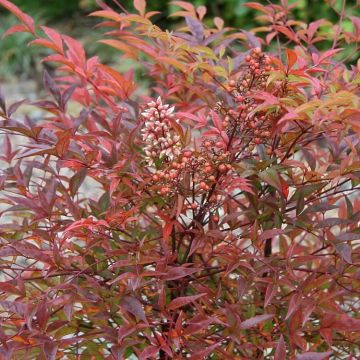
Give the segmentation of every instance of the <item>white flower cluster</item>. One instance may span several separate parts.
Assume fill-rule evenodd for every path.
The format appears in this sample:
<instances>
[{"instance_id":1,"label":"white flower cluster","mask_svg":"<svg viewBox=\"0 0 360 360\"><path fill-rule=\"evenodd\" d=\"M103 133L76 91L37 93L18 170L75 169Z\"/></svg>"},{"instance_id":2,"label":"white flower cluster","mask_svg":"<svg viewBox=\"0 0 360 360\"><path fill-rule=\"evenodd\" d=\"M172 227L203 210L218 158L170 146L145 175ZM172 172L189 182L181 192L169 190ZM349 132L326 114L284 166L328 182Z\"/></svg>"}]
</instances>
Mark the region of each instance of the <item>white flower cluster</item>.
<instances>
[{"instance_id":1,"label":"white flower cluster","mask_svg":"<svg viewBox=\"0 0 360 360\"><path fill-rule=\"evenodd\" d=\"M159 96L158 99L147 104L147 107L141 115L146 119L145 123L145 127L141 130L143 139L146 145L144 150L146 155L146 159L149 165L153 164L155 159L167 156L170 161L181 153L180 148L180 138L174 130L172 125L173 121L178 122L178 120L175 120L174 107L171 107L167 104L162 104L162 100Z\"/></svg>"}]
</instances>

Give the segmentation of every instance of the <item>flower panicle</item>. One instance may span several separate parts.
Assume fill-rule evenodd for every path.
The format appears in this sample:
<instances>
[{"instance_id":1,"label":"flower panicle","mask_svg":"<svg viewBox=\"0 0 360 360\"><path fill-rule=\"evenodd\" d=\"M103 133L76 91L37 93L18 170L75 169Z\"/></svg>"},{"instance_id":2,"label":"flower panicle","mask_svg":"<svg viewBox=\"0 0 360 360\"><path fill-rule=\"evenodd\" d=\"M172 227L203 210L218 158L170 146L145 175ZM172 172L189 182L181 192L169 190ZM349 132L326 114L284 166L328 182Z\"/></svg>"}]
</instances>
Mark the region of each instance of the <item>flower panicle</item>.
<instances>
[{"instance_id":1,"label":"flower panicle","mask_svg":"<svg viewBox=\"0 0 360 360\"><path fill-rule=\"evenodd\" d=\"M142 134L142 139L145 143L144 151L146 156L145 159L149 165L154 164L155 160L165 157L170 161L180 155L181 151L180 137L176 132L174 128L173 123L178 121L175 116L175 107L168 104L163 104L162 100L159 96L156 101L152 101L147 104L145 109L141 114L145 120L143 129L141 130Z\"/></svg>"}]
</instances>

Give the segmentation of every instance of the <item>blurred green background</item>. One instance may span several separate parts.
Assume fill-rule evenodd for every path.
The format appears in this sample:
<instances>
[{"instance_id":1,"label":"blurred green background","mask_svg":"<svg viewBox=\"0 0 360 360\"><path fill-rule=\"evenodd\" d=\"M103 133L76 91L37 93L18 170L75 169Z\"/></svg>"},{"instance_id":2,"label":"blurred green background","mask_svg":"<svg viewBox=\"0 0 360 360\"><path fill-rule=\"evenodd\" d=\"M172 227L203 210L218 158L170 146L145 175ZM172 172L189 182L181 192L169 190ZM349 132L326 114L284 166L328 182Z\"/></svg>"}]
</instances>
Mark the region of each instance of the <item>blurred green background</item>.
<instances>
[{"instance_id":1,"label":"blurred green background","mask_svg":"<svg viewBox=\"0 0 360 360\"><path fill-rule=\"evenodd\" d=\"M92 27L98 19L87 17L86 14L98 8L95 0L13 0L13 2L26 12L33 16L38 24L52 26L62 32L80 39L85 45L90 55L99 52L103 61L112 63L115 52L105 45L95 44L100 35L99 31ZM38 47L27 47L26 45L30 38L27 34L17 34L0 40L0 81L15 77L24 80L36 77L42 73L39 61L42 55ZM254 15L259 13L242 5L248 0L194 0L189 2L195 5L205 5L208 9L207 18L218 16L224 18L226 26L249 29L257 25ZM308 22L323 18L336 22L338 18L336 9L340 12L343 0L289 0L289 3L297 2L297 7L294 13L295 18ZM169 0L148 0L148 9L160 11L161 15L154 17L156 24L163 28L170 28L176 25L176 19L167 17L173 6ZM0 12L0 35L18 20L3 9ZM359 0L346 0L346 9L348 14L360 16L353 7ZM132 0L118 0L127 9L132 10ZM115 9L119 9L113 0L106 0L107 4ZM344 26L352 27L350 19L345 19ZM254 2L268 4L267 0ZM334 7L335 11L331 8L330 3ZM281 2L274 0L275 4Z\"/></svg>"}]
</instances>

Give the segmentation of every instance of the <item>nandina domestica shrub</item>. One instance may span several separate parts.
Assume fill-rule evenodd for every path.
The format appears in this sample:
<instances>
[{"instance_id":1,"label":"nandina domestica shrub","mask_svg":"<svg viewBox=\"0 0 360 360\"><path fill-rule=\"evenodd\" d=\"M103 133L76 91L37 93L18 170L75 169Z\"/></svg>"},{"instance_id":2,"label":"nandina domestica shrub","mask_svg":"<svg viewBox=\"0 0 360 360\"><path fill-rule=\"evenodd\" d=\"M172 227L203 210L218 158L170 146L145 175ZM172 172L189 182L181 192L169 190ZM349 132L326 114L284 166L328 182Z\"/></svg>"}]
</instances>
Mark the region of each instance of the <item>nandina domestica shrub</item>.
<instances>
[{"instance_id":1,"label":"nandina domestica shrub","mask_svg":"<svg viewBox=\"0 0 360 360\"><path fill-rule=\"evenodd\" d=\"M181 1L173 1L179 10L172 15L185 19L176 31L164 31L150 21L157 12L146 12L145 0L134 0L137 13L131 14L120 6L117 11L100 2L101 9L90 15L104 19L98 26L106 28L106 38L100 41L119 50L120 62L129 58L140 72L118 70L95 57L88 58L80 42L49 27L35 26L33 20L8 0L0 0L0 4L12 12L21 22L6 33L27 32L33 35L32 44L49 50L45 61L58 65L54 75L44 74L44 86L49 96L33 103L39 115L21 117L18 109L22 101L9 105L1 96L1 128L5 135L1 160L7 164L1 174L1 211L0 354L1 359L310 359L356 359L359 354L360 234L360 156L359 63L354 59L360 38L360 19L341 10L338 24L330 24L324 19L305 24L293 18L286 1L276 4L247 3L260 12L263 26L250 32L226 28L220 18L204 20L206 9ZM149 85L147 93L140 89L145 78ZM352 29L342 27L345 20L352 22Z\"/></svg>"}]
</instances>

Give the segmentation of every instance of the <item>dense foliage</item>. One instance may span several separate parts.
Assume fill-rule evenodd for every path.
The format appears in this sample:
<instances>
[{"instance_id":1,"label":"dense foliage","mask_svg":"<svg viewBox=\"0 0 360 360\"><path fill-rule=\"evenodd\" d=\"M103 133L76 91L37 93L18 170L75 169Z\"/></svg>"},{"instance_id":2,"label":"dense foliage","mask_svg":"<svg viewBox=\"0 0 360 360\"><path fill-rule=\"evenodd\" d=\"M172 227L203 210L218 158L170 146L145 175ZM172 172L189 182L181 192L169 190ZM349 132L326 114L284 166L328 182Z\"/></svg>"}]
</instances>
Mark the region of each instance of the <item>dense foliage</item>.
<instances>
[{"instance_id":1,"label":"dense foliage","mask_svg":"<svg viewBox=\"0 0 360 360\"><path fill-rule=\"evenodd\" d=\"M13 3L32 16L35 16L35 21L69 34L81 41L86 47L88 56L101 55L101 60L106 63L117 67L122 65L116 63L116 57L111 48L107 48L96 42L101 36L101 32L95 28L89 33L88 28L95 25L95 18L83 16L97 8L96 0L73 0L69 1L51 0L14 0ZM7 38L0 42L0 81L11 79L15 76L24 79L34 79L34 74L40 73L42 69L41 59L45 52L26 46L30 37L25 33L15 37ZM246 0L194 0L190 2L195 6L205 5L207 9L207 15L203 22L211 27L213 17L222 17L228 27L237 27L248 30L263 26L264 20L255 9L245 6ZM327 24L323 24L321 32L331 31L336 24L342 10L346 11L349 15L357 10L356 4L357 0L316 1L312 0L289 0L290 4L296 2L296 7L292 9L292 17L307 23L323 18L327 19ZM182 17L177 17L168 16L179 9L171 0L151 0L147 6L147 10L159 11L152 18L152 22L162 28L172 29L184 20ZM8 29L15 20L5 9L0 8L0 36ZM341 20L344 31L351 31L352 27L351 17L346 17ZM346 63L354 63L356 56L353 49L349 47L344 50L349 57ZM132 0L120 0L123 8L134 9ZM106 4L114 9L118 9L117 0L102 0ZM331 46L331 42L323 41L319 46L322 51ZM261 0L256 3L266 5L269 1Z\"/></svg>"},{"instance_id":2,"label":"dense foliage","mask_svg":"<svg viewBox=\"0 0 360 360\"><path fill-rule=\"evenodd\" d=\"M98 26L107 30L103 43L120 51L121 60L130 59L151 81L149 93L143 94L132 69L123 73L100 62L98 57L88 58L80 42L45 26L35 27L33 19L7 0L0 3L21 21L6 33L26 32L33 36L32 44L50 51L43 60L57 65L55 78L44 73L44 86L50 97L33 103L42 117L20 119L17 110L23 101L8 105L1 95L0 127L6 134L1 159L8 165L0 176L2 209L0 231L1 280L0 285L0 357L7 359L130 359L132 355L140 359L353 359L359 354L360 232L360 157L360 63L346 67L349 49L358 49L360 38L360 18L341 10L338 24L330 32L326 19L307 24L293 19L287 2L264 5L255 2L245 5L260 13L265 26L252 32L230 30L218 16L205 24L206 8L182 1L173 1L179 10L172 15L185 18L184 26L170 33L151 23L154 12L146 12L145 0L134 0L135 14L122 9L117 12L105 5L91 15L104 19ZM353 22L350 30L341 26L345 20ZM22 147L11 145L15 137Z\"/></svg>"}]
</instances>

